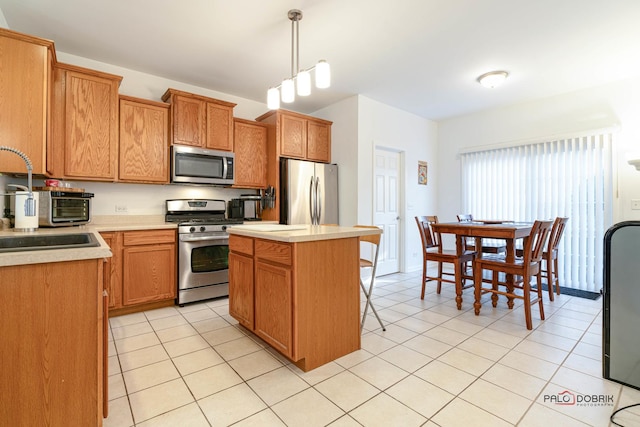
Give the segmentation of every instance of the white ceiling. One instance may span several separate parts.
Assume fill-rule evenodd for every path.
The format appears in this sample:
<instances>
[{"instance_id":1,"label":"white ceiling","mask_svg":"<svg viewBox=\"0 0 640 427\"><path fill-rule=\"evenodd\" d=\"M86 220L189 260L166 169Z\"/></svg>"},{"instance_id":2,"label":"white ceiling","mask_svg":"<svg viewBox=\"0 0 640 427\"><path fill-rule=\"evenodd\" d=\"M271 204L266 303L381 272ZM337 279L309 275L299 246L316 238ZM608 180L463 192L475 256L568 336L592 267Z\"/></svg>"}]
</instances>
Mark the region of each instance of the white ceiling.
<instances>
[{"instance_id":1,"label":"white ceiling","mask_svg":"<svg viewBox=\"0 0 640 427\"><path fill-rule=\"evenodd\" d=\"M266 103L266 91L290 74L291 23L286 16L289 9L301 9L304 15L300 25L300 67L308 67L325 58L332 66L332 85L284 107L308 114L356 93L426 118L439 120L489 108L555 95L640 75L640 0L241 0L0 0L0 8L10 29L54 40L56 50ZM511 73L503 87L486 90L474 80L481 74L499 68Z\"/></svg>"}]
</instances>

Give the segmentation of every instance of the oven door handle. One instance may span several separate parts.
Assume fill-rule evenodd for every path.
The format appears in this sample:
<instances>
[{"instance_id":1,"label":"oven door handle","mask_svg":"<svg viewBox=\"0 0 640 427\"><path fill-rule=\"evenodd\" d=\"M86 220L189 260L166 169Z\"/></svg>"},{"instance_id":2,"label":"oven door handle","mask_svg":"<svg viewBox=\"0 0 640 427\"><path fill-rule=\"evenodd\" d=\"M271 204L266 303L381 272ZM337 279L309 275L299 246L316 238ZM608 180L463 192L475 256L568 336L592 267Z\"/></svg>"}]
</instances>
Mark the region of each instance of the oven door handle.
<instances>
[{"instance_id":1,"label":"oven door handle","mask_svg":"<svg viewBox=\"0 0 640 427\"><path fill-rule=\"evenodd\" d=\"M179 238L180 241L187 242L209 241L213 242L218 241L224 242L228 242L229 238L228 236L200 236L202 237L187 236L181 235Z\"/></svg>"}]
</instances>

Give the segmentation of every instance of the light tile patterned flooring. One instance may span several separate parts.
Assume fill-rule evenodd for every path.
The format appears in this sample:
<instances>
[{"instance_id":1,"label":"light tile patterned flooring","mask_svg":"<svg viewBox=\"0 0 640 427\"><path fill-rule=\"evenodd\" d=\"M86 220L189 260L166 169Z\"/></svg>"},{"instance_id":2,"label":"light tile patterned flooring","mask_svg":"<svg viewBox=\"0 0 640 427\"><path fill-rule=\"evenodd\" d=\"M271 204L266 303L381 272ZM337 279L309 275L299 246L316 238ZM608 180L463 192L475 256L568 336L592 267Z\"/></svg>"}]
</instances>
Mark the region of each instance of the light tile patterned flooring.
<instances>
[{"instance_id":1,"label":"light tile patterned flooring","mask_svg":"<svg viewBox=\"0 0 640 427\"><path fill-rule=\"evenodd\" d=\"M328 426L442 426L608 426L611 413L619 407L640 402L640 391L601 378L602 299L593 301L562 295L553 302L545 301L546 321L539 321L538 310L534 307L534 331L526 331L522 306L508 310L503 299L495 310L486 297L479 317L473 314L471 288L465 291L462 311L456 310L452 286L443 285L442 294L436 295L434 282L428 283L425 299L420 301L420 273L383 276L376 280L374 304L388 327L384 333L372 315L366 320L361 349L305 374L228 316L228 299L214 300L181 307L171 307L112 318L109 347L109 414L104 426L156 426ZM613 405L561 405L545 400L566 391L580 396L613 396ZM626 426L640 425L640 408L634 408L617 416L615 421Z\"/></svg>"}]
</instances>

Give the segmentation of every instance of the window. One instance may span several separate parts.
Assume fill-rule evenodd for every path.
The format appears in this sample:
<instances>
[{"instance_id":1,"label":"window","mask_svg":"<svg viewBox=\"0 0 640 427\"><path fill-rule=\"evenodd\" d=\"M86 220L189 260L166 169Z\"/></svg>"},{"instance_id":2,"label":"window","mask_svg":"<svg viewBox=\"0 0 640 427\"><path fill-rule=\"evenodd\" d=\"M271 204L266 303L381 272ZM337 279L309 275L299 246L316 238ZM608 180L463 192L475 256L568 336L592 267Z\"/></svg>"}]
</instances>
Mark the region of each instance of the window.
<instances>
[{"instance_id":1,"label":"window","mask_svg":"<svg viewBox=\"0 0 640 427\"><path fill-rule=\"evenodd\" d=\"M476 218L497 219L509 219L517 221L533 221L537 219L552 219L558 216L566 216L570 218L559 248L559 279L562 286L596 292L602 288L603 274L603 235L612 222L612 200L611 143L612 137L610 133L598 133L585 136L578 136L538 143L529 143L461 152L462 170L462 202L463 212L471 212Z\"/></svg>"}]
</instances>

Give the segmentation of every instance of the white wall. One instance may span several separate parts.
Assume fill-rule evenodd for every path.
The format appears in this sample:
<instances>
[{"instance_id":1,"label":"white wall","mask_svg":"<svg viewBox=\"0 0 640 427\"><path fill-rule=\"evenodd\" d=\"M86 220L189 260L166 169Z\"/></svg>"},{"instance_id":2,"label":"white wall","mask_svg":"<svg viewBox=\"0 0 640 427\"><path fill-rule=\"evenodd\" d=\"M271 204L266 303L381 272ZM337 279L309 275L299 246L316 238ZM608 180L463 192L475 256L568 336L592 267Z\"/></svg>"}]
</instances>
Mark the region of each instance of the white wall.
<instances>
[{"instance_id":1,"label":"white wall","mask_svg":"<svg viewBox=\"0 0 640 427\"><path fill-rule=\"evenodd\" d=\"M461 208L460 173L460 163L457 153L460 148L531 139L544 139L552 136L603 128L619 124L619 131L614 134L614 167L617 171L617 178L614 177L614 222L640 218L640 210L631 210L631 199L640 199L640 173L627 164L627 157L633 152L640 153L640 77L598 87L498 109L489 110L443 121L439 125L438 177L442 185L438 186L439 215L444 220L454 220Z\"/></svg>"}]
</instances>

